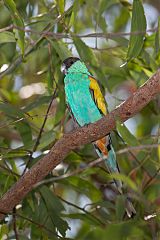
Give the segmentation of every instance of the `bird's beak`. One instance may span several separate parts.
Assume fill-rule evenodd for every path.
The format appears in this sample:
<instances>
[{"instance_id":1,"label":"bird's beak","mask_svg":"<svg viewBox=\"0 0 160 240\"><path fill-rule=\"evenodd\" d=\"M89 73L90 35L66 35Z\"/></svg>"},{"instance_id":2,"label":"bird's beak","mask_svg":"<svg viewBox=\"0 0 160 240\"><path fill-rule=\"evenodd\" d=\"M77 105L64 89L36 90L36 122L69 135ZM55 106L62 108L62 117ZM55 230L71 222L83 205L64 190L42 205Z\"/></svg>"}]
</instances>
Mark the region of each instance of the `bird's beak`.
<instances>
[{"instance_id":1,"label":"bird's beak","mask_svg":"<svg viewBox=\"0 0 160 240\"><path fill-rule=\"evenodd\" d=\"M65 64L62 64L61 68L61 72L66 75L66 68Z\"/></svg>"}]
</instances>

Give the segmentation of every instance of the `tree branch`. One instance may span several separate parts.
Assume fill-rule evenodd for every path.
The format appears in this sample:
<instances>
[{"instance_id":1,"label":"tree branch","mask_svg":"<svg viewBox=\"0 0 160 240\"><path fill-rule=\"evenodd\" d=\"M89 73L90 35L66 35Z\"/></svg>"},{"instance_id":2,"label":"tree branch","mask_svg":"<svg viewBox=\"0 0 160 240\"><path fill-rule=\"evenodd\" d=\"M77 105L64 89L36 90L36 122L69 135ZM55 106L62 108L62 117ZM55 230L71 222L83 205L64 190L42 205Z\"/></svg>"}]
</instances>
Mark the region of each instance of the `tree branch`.
<instances>
[{"instance_id":1,"label":"tree branch","mask_svg":"<svg viewBox=\"0 0 160 240\"><path fill-rule=\"evenodd\" d=\"M33 188L35 184L36 184L40 181L54 168L65 158L70 151L75 149L80 146L94 141L105 136L112 130L116 127L116 120L123 122L130 118L143 109L160 91L160 70L159 70L144 84L130 97L126 101L121 104L112 112L95 123L85 127L76 129L70 133L64 135L52 148L49 153L45 156L38 162L26 173L22 176L12 188L1 198L0 203L0 212L5 213L9 213L13 210L14 206L18 204ZM3 219L5 215L0 213L0 219Z\"/></svg>"},{"instance_id":2,"label":"tree branch","mask_svg":"<svg viewBox=\"0 0 160 240\"><path fill-rule=\"evenodd\" d=\"M72 37L85 38L113 38L125 36L138 35L143 35L147 32L148 33L153 33L158 31L158 29L157 27L149 29L148 29L145 31L126 32L117 32L99 33L95 32L87 34L77 34L71 33L73 34L67 33L55 33L52 31L47 30L45 31L38 31L30 29L20 27L13 24L10 25L4 28L0 29L0 33L5 31L7 30L11 30L15 29L20 30L27 33L30 33L38 35L50 36L54 38L55 39L61 39L65 38L72 39Z\"/></svg>"}]
</instances>

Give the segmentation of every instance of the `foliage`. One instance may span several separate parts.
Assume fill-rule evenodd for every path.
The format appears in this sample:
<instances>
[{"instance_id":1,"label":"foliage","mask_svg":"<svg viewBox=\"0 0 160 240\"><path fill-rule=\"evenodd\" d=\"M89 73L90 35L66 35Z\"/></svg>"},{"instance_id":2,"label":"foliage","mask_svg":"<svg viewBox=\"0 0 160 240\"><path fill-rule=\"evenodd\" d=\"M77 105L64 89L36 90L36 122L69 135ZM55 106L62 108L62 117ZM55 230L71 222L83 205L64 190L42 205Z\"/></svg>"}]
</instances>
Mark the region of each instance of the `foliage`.
<instances>
[{"instance_id":1,"label":"foliage","mask_svg":"<svg viewBox=\"0 0 160 240\"><path fill-rule=\"evenodd\" d=\"M0 173L1 196L17 181L27 165L30 167L41 158L64 133L74 128L73 124L66 109L63 85L63 76L60 70L61 63L67 57L72 55L79 56L89 67L91 71L101 84L110 110L123 101L150 77L158 68L160 64L160 30L158 23L158 0L148 1L134 0L132 6L131 1L113 0L88 1L82 0L33 1L29 0L19 1L5 0L0 3L1 28L0 35L0 150ZM129 192L137 212L135 219L128 219L124 214L124 195L115 197L115 193L108 183L110 178L103 164L87 168L88 163L96 159L97 157L91 145L84 146L69 154L63 163L50 173L18 206L15 214L10 214L1 224L0 239L7 239L69 239L97 240L101 235L101 239L158 239L160 235L159 208L160 201L159 196L160 192L159 188L160 148L158 147L159 117L160 101L156 97L143 111L123 125L117 122L117 127L120 137L117 133L113 134L113 141L121 171L121 175L115 177L124 181L125 193ZM148 9L152 6L150 14L155 15L155 19L149 20ZM50 102L50 108L47 115L47 120L42 130L42 126ZM86 38L88 33L101 33ZM120 150L127 147L129 149L121 154ZM110 202L109 195L115 199ZM148 215L152 215L151 219L147 218ZM153 29L145 33L146 29ZM120 34L130 32L133 34Z\"/></svg>"}]
</instances>

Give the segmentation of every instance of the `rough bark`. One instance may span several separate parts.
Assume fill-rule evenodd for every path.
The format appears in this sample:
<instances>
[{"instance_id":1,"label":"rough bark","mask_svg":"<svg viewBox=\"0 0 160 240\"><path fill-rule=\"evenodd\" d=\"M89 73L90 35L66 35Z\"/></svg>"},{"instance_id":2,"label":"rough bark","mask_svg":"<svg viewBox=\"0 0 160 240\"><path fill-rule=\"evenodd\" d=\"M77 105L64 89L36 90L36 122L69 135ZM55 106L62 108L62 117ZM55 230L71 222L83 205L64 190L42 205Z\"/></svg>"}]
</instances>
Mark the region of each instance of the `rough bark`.
<instances>
[{"instance_id":1,"label":"rough bark","mask_svg":"<svg viewBox=\"0 0 160 240\"><path fill-rule=\"evenodd\" d=\"M108 133L115 128L117 119L123 122L132 117L147 105L160 91L160 69L154 75L129 98L108 115L104 117L95 123L89 125L82 128L79 128L70 133L64 135L52 148L48 154L44 157L37 163L24 175L17 181L15 185L10 188L0 200L0 219L3 219L5 215L1 213L7 213L11 212L16 205L21 202L28 192L30 192L36 183L40 181L54 168L64 159L71 150L73 150L79 146L96 140L104 136Z\"/></svg>"}]
</instances>

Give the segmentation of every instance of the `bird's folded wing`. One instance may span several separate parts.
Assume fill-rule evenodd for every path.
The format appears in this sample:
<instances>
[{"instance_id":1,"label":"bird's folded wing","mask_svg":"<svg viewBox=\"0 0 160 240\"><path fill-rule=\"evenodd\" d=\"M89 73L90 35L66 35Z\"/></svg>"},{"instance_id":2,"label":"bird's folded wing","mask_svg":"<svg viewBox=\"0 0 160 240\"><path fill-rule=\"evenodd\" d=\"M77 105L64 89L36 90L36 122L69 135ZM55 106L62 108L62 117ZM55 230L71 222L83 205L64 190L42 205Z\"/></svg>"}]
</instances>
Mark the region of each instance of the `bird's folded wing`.
<instances>
[{"instance_id":1,"label":"bird's folded wing","mask_svg":"<svg viewBox=\"0 0 160 240\"><path fill-rule=\"evenodd\" d=\"M106 102L102 93L99 85L96 79L91 76L89 76L90 83L90 87L89 85L91 92L92 96L95 103L102 114L105 115L107 114L107 107Z\"/></svg>"}]
</instances>

